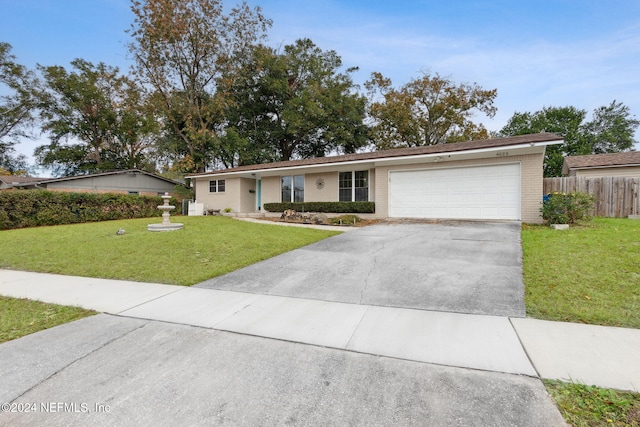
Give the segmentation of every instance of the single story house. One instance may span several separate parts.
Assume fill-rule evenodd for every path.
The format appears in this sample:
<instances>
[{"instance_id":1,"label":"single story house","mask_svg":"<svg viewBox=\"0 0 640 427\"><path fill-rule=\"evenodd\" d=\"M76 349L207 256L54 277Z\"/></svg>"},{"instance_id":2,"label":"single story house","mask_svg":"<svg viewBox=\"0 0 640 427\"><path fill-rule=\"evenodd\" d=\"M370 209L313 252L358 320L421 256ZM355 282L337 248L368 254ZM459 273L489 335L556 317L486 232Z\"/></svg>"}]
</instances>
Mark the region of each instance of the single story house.
<instances>
[{"instance_id":1,"label":"single story house","mask_svg":"<svg viewBox=\"0 0 640 427\"><path fill-rule=\"evenodd\" d=\"M628 152L564 157L562 172L563 176L578 177L614 177L618 176L629 177L640 177L640 151Z\"/></svg>"},{"instance_id":2,"label":"single story house","mask_svg":"<svg viewBox=\"0 0 640 427\"><path fill-rule=\"evenodd\" d=\"M9 188L32 189L42 189L51 191L70 192L115 193L134 194L150 196L162 195L166 192L174 193L176 185L184 185L184 184L155 174L136 169L116 171L69 177L55 178L38 178L13 182Z\"/></svg>"},{"instance_id":3,"label":"single story house","mask_svg":"<svg viewBox=\"0 0 640 427\"><path fill-rule=\"evenodd\" d=\"M20 188L21 186L40 181L47 178L30 177L10 175L0 175L0 190L4 189L13 188Z\"/></svg>"},{"instance_id":4,"label":"single story house","mask_svg":"<svg viewBox=\"0 0 640 427\"><path fill-rule=\"evenodd\" d=\"M484 220L517 220L534 223L541 222L539 210L543 195L543 164L546 145L563 143L562 137L549 133L541 133L521 136L388 150L242 166L228 169L190 175L195 192L197 203L202 203L205 209L230 209L235 212L246 213L261 212L265 203L288 201L322 202L333 201L375 201L375 216L381 218L473 219Z\"/></svg>"}]
</instances>

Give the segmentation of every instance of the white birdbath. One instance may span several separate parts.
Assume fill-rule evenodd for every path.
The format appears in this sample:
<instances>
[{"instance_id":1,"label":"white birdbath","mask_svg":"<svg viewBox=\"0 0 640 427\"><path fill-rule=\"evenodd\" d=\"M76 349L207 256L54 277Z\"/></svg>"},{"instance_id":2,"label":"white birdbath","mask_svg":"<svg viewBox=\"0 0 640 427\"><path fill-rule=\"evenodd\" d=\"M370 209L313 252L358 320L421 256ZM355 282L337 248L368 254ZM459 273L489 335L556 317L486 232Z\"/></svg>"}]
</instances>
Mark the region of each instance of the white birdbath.
<instances>
[{"instance_id":1,"label":"white birdbath","mask_svg":"<svg viewBox=\"0 0 640 427\"><path fill-rule=\"evenodd\" d=\"M176 208L174 205L169 205L169 201L172 197L167 192L161 197L163 200L163 205L159 205L158 207L162 212L162 224L148 224L148 231L172 231L182 229L184 225L181 223L170 223L170 211Z\"/></svg>"}]
</instances>

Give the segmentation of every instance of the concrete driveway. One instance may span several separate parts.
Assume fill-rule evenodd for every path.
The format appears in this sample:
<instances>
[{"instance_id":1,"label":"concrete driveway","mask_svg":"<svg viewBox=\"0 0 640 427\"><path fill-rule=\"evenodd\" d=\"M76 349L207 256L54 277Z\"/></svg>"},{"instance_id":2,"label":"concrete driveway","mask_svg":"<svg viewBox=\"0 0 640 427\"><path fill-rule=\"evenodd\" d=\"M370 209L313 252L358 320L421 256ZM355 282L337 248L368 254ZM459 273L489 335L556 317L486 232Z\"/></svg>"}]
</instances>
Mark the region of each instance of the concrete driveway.
<instances>
[{"instance_id":1,"label":"concrete driveway","mask_svg":"<svg viewBox=\"0 0 640 427\"><path fill-rule=\"evenodd\" d=\"M275 257L234 272L200 283L197 287L324 300L329 301L463 313L518 317L525 317L520 228L518 223L452 223L439 224L414 223L410 224L382 224L358 229Z\"/></svg>"}]
</instances>

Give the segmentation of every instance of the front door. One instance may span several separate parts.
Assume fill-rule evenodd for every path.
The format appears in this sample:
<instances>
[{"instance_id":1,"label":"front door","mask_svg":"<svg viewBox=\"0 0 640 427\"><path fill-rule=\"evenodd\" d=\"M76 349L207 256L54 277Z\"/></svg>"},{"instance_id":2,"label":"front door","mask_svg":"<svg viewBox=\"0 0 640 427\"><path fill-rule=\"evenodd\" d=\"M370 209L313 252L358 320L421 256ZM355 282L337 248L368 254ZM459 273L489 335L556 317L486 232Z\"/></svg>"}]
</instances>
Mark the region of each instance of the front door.
<instances>
[{"instance_id":1,"label":"front door","mask_svg":"<svg viewBox=\"0 0 640 427\"><path fill-rule=\"evenodd\" d=\"M257 179L256 188L256 207L258 211L261 211L261 179Z\"/></svg>"}]
</instances>

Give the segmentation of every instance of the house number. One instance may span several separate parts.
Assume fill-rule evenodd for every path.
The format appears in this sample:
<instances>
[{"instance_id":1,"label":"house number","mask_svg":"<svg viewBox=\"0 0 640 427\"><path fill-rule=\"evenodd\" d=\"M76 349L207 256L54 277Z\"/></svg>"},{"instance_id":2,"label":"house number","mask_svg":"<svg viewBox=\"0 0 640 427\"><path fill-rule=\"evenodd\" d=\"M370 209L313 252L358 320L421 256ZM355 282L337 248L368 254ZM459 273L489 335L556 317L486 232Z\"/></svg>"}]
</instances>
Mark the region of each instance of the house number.
<instances>
[{"instance_id":1,"label":"house number","mask_svg":"<svg viewBox=\"0 0 640 427\"><path fill-rule=\"evenodd\" d=\"M509 155L509 152L507 151L503 151L501 152L497 152L496 155L498 157L504 157Z\"/></svg>"}]
</instances>

